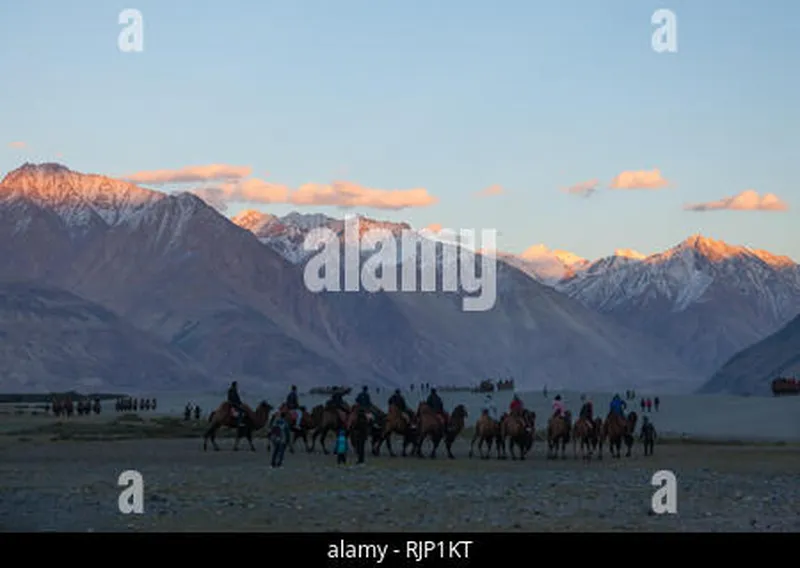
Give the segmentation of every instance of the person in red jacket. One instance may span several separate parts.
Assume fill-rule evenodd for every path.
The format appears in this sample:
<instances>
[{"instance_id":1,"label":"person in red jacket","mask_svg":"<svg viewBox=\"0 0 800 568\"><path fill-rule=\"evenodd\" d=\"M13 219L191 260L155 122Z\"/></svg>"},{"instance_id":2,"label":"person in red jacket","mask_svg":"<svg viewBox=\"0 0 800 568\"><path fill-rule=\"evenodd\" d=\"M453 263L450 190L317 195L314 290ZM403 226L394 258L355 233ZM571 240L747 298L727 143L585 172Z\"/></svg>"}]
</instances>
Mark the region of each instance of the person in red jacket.
<instances>
[{"instance_id":1,"label":"person in red jacket","mask_svg":"<svg viewBox=\"0 0 800 568\"><path fill-rule=\"evenodd\" d=\"M523 408L523 404L519 397L515 394L509 406L510 414L514 416L517 416L521 414Z\"/></svg>"}]
</instances>

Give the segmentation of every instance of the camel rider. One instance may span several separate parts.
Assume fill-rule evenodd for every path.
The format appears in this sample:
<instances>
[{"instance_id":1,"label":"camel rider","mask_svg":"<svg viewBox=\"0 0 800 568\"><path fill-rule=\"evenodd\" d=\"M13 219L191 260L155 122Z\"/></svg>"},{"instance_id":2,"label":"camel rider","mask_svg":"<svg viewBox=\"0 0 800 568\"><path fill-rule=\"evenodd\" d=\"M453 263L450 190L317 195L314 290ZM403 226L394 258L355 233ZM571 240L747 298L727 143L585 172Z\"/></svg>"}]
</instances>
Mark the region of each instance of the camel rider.
<instances>
[{"instance_id":1,"label":"camel rider","mask_svg":"<svg viewBox=\"0 0 800 568\"><path fill-rule=\"evenodd\" d=\"M401 389L397 388L392 396L388 399L388 407L394 405L406 418L411 423L411 417L405 400L401 393Z\"/></svg>"},{"instance_id":2,"label":"camel rider","mask_svg":"<svg viewBox=\"0 0 800 568\"><path fill-rule=\"evenodd\" d=\"M292 385L290 392L287 396L286 400L285 405L288 411L292 412L296 412L296 416L295 427L300 427L301 422L303 415L302 409L300 407L299 403L299 399L296 385Z\"/></svg>"},{"instance_id":3,"label":"camel rider","mask_svg":"<svg viewBox=\"0 0 800 568\"><path fill-rule=\"evenodd\" d=\"M429 394L427 398L426 403L434 412L436 414L442 417L446 424L446 415L444 411L444 407L443 402L439 396L437 392L436 388L431 388Z\"/></svg>"},{"instance_id":4,"label":"camel rider","mask_svg":"<svg viewBox=\"0 0 800 568\"><path fill-rule=\"evenodd\" d=\"M587 420L592 424L594 420L593 415L593 404L591 400L584 397L584 402L581 408L580 414L580 418Z\"/></svg>"},{"instance_id":5,"label":"camel rider","mask_svg":"<svg viewBox=\"0 0 800 568\"><path fill-rule=\"evenodd\" d=\"M509 407L510 414L514 416L519 416L523 409L523 404L519 396L515 394L513 397Z\"/></svg>"},{"instance_id":6,"label":"camel rider","mask_svg":"<svg viewBox=\"0 0 800 568\"><path fill-rule=\"evenodd\" d=\"M491 393L487 393L484 400L484 413L489 416L492 420L497 421L497 409L495 404Z\"/></svg>"},{"instance_id":7,"label":"camel rider","mask_svg":"<svg viewBox=\"0 0 800 568\"><path fill-rule=\"evenodd\" d=\"M360 409L367 413L367 418L371 420L373 417L371 412L372 408L371 398L368 391L368 387L364 386L361 393L356 397L356 403Z\"/></svg>"},{"instance_id":8,"label":"camel rider","mask_svg":"<svg viewBox=\"0 0 800 568\"><path fill-rule=\"evenodd\" d=\"M560 417L564 416L565 412L565 407L562 401L561 395L557 395L554 399L553 406L553 412L554 410L553 417Z\"/></svg>"},{"instance_id":9,"label":"camel rider","mask_svg":"<svg viewBox=\"0 0 800 568\"><path fill-rule=\"evenodd\" d=\"M624 412L627 406L626 402L621 398L619 394L615 394L610 403L609 415L613 416L615 415L620 417L624 419L625 417Z\"/></svg>"},{"instance_id":10,"label":"camel rider","mask_svg":"<svg viewBox=\"0 0 800 568\"><path fill-rule=\"evenodd\" d=\"M234 410L236 410L237 420L237 427L241 426L244 415L241 398L239 397L237 381L233 381L230 386L227 393L227 401Z\"/></svg>"},{"instance_id":11,"label":"camel rider","mask_svg":"<svg viewBox=\"0 0 800 568\"><path fill-rule=\"evenodd\" d=\"M331 397L327 403L327 407L345 411L346 407L343 397L343 392L337 388L332 391Z\"/></svg>"}]
</instances>

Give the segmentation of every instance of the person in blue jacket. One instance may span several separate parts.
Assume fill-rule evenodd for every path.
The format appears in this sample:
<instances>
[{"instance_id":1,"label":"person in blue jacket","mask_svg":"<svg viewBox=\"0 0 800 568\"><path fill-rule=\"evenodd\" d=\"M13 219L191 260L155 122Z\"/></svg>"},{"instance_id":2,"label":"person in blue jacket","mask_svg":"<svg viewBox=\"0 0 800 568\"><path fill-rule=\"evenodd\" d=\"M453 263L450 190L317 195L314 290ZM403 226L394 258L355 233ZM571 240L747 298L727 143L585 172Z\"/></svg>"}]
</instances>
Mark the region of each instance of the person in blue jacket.
<instances>
[{"instance_id":1,"label":"person in blue jacket","mask_svg":"<svg viewBox=\"0 0 800 568\"><path fill-rule=\"evenodd\" d=\"M348 446L346 431L343 428L339 430L336 441L335 449L335 453L337 457L337 464L345 464Z\"/></svg>"},{"instance_id":2,"label":"person in blue jacket","mask_svg":"<svg viewBox=\"0 0 800 568\"><path fill-rule=\"evenodd\" d=\"M619 394L615 394L611 401L609 410L609 414L613 416L618 416L624 419L624 412L627 406L626 402L621 398Z\"/></svg>"}]
</instances>

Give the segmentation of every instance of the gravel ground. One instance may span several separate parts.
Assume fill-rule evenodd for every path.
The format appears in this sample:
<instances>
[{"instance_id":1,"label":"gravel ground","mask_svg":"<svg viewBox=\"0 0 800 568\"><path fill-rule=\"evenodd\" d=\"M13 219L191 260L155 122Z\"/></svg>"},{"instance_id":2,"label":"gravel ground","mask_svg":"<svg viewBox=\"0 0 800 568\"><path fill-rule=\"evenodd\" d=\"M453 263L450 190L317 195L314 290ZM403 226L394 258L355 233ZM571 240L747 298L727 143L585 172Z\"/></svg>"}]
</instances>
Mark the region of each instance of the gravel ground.
<instances>
[{"instance_id":1,"label":"gravel ground","mask_svg":"<svg viewBox=\"0 0 800 568\"><path fill-rule=\"evenodd\" d=\"M456 460L370 457L365 465L336 466L335 457L314 453L288 454L283 469L270 469L263 439L258 439L257 452L231 452L231 439L219 438L223 451L203 453L201 439L143 439L91 442L5 436L0 439L0 530L9 531L632 531L800 531L800 452L797 447L701 445L678 444L657 446L655 457L644 458L637 444L633 458L587 463L577 459L546 461L542 442L537 442L533 457L523 462L469 459L466 439L455 442ZM652 473L662 469L675 471L678 481L678 515L655 515L650 510ZM124 515L118 512L118 474L129 468L142 472L145 482L145 514Z\"/></svg>"}]
</instances>

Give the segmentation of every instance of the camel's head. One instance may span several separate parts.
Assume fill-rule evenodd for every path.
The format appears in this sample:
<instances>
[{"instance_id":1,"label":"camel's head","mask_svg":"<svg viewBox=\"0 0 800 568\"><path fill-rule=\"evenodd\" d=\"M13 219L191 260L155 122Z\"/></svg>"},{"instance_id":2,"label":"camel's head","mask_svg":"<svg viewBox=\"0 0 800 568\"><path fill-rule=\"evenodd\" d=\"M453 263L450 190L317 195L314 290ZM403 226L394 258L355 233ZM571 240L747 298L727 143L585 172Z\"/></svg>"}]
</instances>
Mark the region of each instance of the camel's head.
<instances>
[{"instance_id":1,"label":"camel's head","mask_svg":"<svg viewBox=\"0 0 800 568\"><path fill-rule=\"evenodd\" d=\"M466 418L468 415L466 408L463 404L460 404L453 410L452 415L455 418Z\"/></svg>"}]
</instances>

